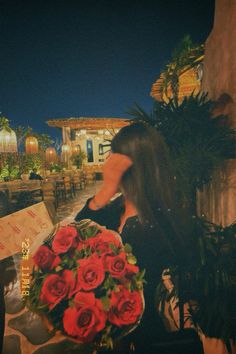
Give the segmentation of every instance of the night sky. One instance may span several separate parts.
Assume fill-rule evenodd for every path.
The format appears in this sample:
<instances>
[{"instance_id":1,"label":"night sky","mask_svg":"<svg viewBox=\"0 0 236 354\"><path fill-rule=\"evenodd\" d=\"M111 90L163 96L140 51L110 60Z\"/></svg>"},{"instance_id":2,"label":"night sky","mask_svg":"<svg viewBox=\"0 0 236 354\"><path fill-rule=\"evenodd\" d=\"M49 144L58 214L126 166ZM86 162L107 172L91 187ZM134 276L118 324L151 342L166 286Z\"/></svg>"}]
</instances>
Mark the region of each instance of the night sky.
<instances>
[{"instance_id":1,"label":"night sky","mask_svg":"<svg viewBox=\"0 0 236 354\"><path fill-rule=\"evenodd\" d=\"M1 43L0 66L0 111L11 120L11 126L30 125L38 132L60 135L58 131L44 124L47 119L84 116L105 117L127 117L127 111L135 102L148 111L152 110L153 100L150 96L151 85L158 77L162 68L170 58L172 51L185 34L190 34L194 42L203 43L212 29L214 14L214 0L208 0L128 0L124 1L106 0L76 0L30 0L0 0L0 33Z\"/></svg>"}]
</instances>

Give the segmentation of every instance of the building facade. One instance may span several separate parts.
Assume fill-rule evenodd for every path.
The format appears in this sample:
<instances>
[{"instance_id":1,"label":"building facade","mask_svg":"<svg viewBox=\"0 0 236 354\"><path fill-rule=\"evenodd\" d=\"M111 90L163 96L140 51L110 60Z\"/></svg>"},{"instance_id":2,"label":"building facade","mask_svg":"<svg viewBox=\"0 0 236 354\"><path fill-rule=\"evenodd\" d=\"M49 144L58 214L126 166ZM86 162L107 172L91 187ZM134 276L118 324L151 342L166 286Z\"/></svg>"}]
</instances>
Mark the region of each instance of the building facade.
<instances>
[{"instance_id":1,"label":"building facade","mask_svg":"<svg viewBox=\"0 0 236 354\"><path fill-rule=\"evenodd\" d=\"M128 118L106 118L84 117L80 117L76 118L53 119L46 122L51 127L62 128L62 138L63 142L62 149L62 158L70 167L72 163L70 158L72 155L83 151L86 155L85 164L102 164L104 161L110 149L110 142L115 134L124 126L129 124Z\"/></svg>"}]
</instances>

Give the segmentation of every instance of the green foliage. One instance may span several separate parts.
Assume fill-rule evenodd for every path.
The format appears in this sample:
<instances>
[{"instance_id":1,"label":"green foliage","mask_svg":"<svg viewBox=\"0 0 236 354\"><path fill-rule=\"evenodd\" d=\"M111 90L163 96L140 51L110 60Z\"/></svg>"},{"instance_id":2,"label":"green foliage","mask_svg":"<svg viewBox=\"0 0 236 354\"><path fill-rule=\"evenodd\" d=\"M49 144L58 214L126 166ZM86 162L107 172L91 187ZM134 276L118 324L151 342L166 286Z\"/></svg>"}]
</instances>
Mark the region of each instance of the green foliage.
<instances>
[{"instance_id":1,"label":"green foliage","mask_svg":"<svg viewBox=\"0 0 236 354\"><path fill-rule=\"evenodd\" d=\"M132 253L132 246L130 244L126 243L125 243L124 247L125 251L127 254Z\"/></svg>"},{"instance_id":2,"label":"green foliage","mask_svg":"<svg viewBox=\"0 0 236 354\"><path fill-rule=\"evenodd\" d=\"M143 288L143 285L147 283L146 282L144 278L145 274L145 269L139 272L135 275L133 281L134 279L134 281L132 285L133 285L133 289L140 290L144 289Z\"/></svg>"},{"instance_id":3,"label":"green foliage","mask_svg":"<svg viewBox=\"0 0 236 354\"><path fill-rule=\"evenodd\" d=\"M39 150L44 151L54 143L53 139L49 136L51 135L46 134L42 134L34 133L33 135L38 139L39 149Z\"/></svg>"},{"instance_id":4,"label":"green foliage","mask_svg":"<svg viewBox=\"0 0 236 354\"><path fill-rule=\"evenodd\" d=\"M182 40L178 43L172 54L171 61L172 64L173 62L176 66L184 68L188 67L188 68L196 65L196 61L204 54L204 46L201 44L194 44L190 36L191 35L185 35Z\"/></svg>"},{"instance_id":5,"label":"green foliage","mask_svg":"<svg viewBox=\"0 0 236 354\"><path fill-rule=\"evenodd\" d=\"M10 178L11 179L15 179L20 177L19 160L18 162L17 154L9 153L1 153L0 156L0 178L3 179L6 177Z\"/></svg>"},{"instance_id":6,"label":"green foliage","mask_svg":"<svg viewBox=\"0 0 236 354\"><path fill-rule=\"evenodd\" d=\"M22 126L13 127L17 137L18 150L20 150L25 140L25 138L31 135L35 136L37 138L39 146L39 150L44 151L45 151L47 147L51 146L54 142L50 135L46 134L34 133L32 127L28 126L26 127ZM4 129L8 131L12 131L9 125L9 119L3 116L0 116L0 129Z\"/></svg>"},{"instance_id":7,"label":"green foliage","mask_svg":"<svg viewBox=\"0 0 236 354\"><path fill-rule=\"evenodd\" d=\"M176 177L179 190L183 192L184 197L189 204L194 203L196 189L201 187L205 184L210 181L213 171L223 163L226 159L235 157L236 139L236 131L229 126L227 117L222 115L212 118L213 101L208 100L205 94L199 94L195 96L185 97L182 103L178 103L174 98L167 103L155 101L152 114L148 114L138 106L130 111L134 122L140 121L153 126L162 134L169 148L173 167Z\"/></svg>"},{"instance_id":8,"label":"green foliage","mask_svg":"<svg viewBox=\"0 0 236 354\"><path fill-rule=\"evenodd\" d=\"M232 338L236 337L235 319L236 315L236 226L236 222L224 228L220 225L216 225L212 223L200 220L202 232L200 238L200 245L201 263L196 272L196 282L198 285L197 299L199 305L195 316L199 324L205 333L209 336L216 337L220 337L226 340Z\"/></svg>"},{"instance_id":9,"label":"green foliage","mask_svg":"<svg viewBox=\"0 0 236 354\"><path fill-rule=\"evenodd\" d=\"M127 258L128 263L134 265L138 262L137 261L136 257L132 255L128 255Z\"/></svg>"},{"instance_id":10,"label":"green foliage","mask_svg":"<svg viewBox=\"0 0 236 354\"><path fill-rule=\"evenodd\" d=\"M1 171L0 175L0 179L2 179L6 178L6 177L14 180L15 179L19 179L20 177L19 168L17 166L12 168L13 169L9 169L7 164Z\"/></svg>"},{"instance_id":11,"label":"green foliage","mask_svg":"<svg viewBox=\"0 0 236 354\"><path fill-rule=\"evenodd\" d=\"M199 260L193 267L188 264L180 269L179 267L171 268L166 275L171 277L171 281L174 285L173 290L169 293L162 282L158 285L156 293L156 303L163 303L171 299L176 298L177 300L176 304L178 307L179 301L179 290L181 287L181 295L183 303L190 300L194 305L190 310L193 321L199 325L204 334L210 337L220 338L226 341L230 339L236 338L236 329L235 325L236 309L236 222L224 228L220 225L208 222L203 219L197 219L195 226L196 237L198 237L200 255ZM179 284L180 278L181 274L181 285Z\"/></svg>"},{"instance_id":12,"label":"green foliage","mask_svg":"<svg viewBox=\"0 0 236 354\"><path fill-rule=\"evenodd\" d=\"M204 52L204 46L202 45L194 44L191 39L189 35L186 35L177 46L173 52L170 62L166 64L165 68L162 73L162 84L160 87L160 93L163 94L164 92L167 97L167 89L170 85L172 93L172 97L177 98L179 90L179 75L191 68L197 67L202 60Z\"/></svg>"},{"instance_id":13,"label":"green foliage","mask_svg":"<svg viewBox=\"0 0 236 354\"><path fill-rule=\"evenodd\" d=\"M60 172L62 171L64 166L63 164L51 163L50 166L50 171L53 172Z\"/></svg>"},{"instance_id":14,"label":"green foliage","mask_svg":"<svg viewBox=\"0 0 236 354\"><path fill-rule=\"evenodd\" d=\"M71 156L71 160L74 165L76 165L76 166L78 169L82 167L83 162L86 158L87 156L85 152L83 151L82 151L77 154Z\"/></svg>"},{"instance_id":15,"label":"green foliage","mask_svg":"<svg viewBox=\"0 0 236 354\"><path fill-rule=\"evenodd\" d=\"M43 167L44 161L44 156L40 153L36 153L34 154L27 154L23 155L26 161L26 166L25 171L26 173L34 169L35 167L38 171L39 170Z\"/></svg>"},{"instance_id":16,"label":"green foliage","mask_svg":"<svg viewBox=\"0 0 236 354\"><path fill-rule=\"evenodd\" d=\"M46 134L43 133L43 134L33 132L33 131L32 127L28 126L28 127L21 126L17 126L14 130L16 134L17 137L18 149L21 149L22 146L28 136L33 136L37 138L40 152L41 151L45 151L47 147L51 146L54 142L50 135Z\"/></svg>"},{"instance_id":17,"label":"green foliage","mask_svg":"<svg viewBox=\"0 0 236 354\"><path fill-rule=\"evenodd\" d=\"M3 129L8 131L9 133L11 130L11 129L9 125L9 121L10 123L9 119L3 116L0 116L0 129Z\"/></svg>"},{"instance_id":18,"label":"green foliage","mask_svg":"<svg viewBox=\"0 0 236 354\"><path fill-rule=\"evenodd\" d=\"M11 179L17 179L21 177L21 174L28 174L34 167L38 170L42 168L44 164L44 156L40 153L35 154L15 153L1 153L0 156L0 178L3 179L4 177L8 177Z\"/></svg>"},{"instance_id":19,"label":"green foliage","mask_svg":"<svg viewBox=\"0 0 236 354\"><path fill-rule=\"evenodd\" d=\"M20 151L26 137L30 135L32 131L32 128L28 126L28 127L21 126L17 126L14 130L16 134L17 138L18 151Z\"/></svg>"}]
</instances>

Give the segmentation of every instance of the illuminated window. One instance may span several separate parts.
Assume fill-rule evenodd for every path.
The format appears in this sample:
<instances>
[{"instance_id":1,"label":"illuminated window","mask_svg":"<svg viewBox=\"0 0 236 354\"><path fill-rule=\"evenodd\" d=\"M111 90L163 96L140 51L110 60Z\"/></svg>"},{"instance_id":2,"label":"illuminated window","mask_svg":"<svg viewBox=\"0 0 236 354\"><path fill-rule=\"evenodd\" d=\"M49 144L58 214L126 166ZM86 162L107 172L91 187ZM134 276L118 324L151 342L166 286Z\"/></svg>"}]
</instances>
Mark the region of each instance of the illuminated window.
<instances>
[{"instance_id":1,"label":"illuminated window","mask_svg":"<svg viewBox=\"0 0 236 354\"><path fill-rule=\"evenodd\" d=\"M87 140L86 144L87 150L87 154L88 162L94 162L93 153L93 141L91 140Z\"/></svg>"}]
</instances>

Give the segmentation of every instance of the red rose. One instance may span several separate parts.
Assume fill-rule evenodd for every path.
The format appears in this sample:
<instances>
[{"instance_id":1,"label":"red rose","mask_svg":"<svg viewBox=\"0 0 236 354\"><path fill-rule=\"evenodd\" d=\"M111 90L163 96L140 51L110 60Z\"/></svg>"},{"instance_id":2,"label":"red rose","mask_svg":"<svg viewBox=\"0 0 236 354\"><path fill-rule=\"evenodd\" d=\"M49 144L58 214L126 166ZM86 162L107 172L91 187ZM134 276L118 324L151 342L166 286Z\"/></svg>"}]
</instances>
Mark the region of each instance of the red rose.
<instances>
[{"instance_id":1,"label":"red rose","mask_svg":"<svg viewBox=\"0 0 236 354\"><path fill-rule=\"evenodd\" d=\"M111 256L106 256L105 259L105 269L109 271L112 277L117 278L121 278L125 276L127 267L126 253L125 252L121 252L119 255Z\"/></svg>"},{"instance_id":2,"label":"red rose","mask_svg":"<svg viewBox=\"0 0 236 354\"><path fill-rule=\"evenodd\" d=\"M138 273L139 271L139 267L135 265L127 263L126 270L126 277L128 278L132 278L134 274Z\"/></svg>"},{"instance_id":3,"label":"red rose","mask_svg":"<svg viewBox=\"0 0 236 354\"><path fill-rule=\"evenodd\" d=\"M115 231L104 228L101 228L98 233L98 235L105 238L108 237L113 244L114 242L117 246L122 246L122 240L119 234L116 232Z\"/></svg>"},{"instance_id":4,"label":"red rose","mask_svg":"<svg viewBox=\"0 0 236 354\"><path fill-rule=\"evenodd\" d=\"M102 309L102 305L100 300L96 299L93 293L88 293L78 292L75 297L75 307L66 309L64 313L63 320L64 329L67 334L71 336L84 343L87 343L92 341L98 332L99 332L105 328L107 317L106 313Z\"/></svg>"},{"instance_id":5,"label":"red rose","mask_svg":"<svg viewBox=\"0 0 236 354\"><path fill-rule=\"evenodd\" d=\"M110 302L111 300L111 307L108 316L109 321L114 324L120 327L123 325L128 325L136 323L140 317L143 311L143 303L142 294L136 290L132 292L121 286L119 287L120 291L116 292L112 291Z\"/></svg>"},{"instance_id":6,"label":"red rose","mask_svg":"<svg viewBox=\"0 0 236 354\"><path fill-rule=\"evenodd\" d=\"M35 264L40 268L45 271L46 270L51 270L57 266L60 262L61 261L60 257L54 254L47 246L43 245L39 247L37 251L33 257Z\"/></svg>"},{"instance_id":7,"label":"red rose","mask_svg":"<svg viewBox=\"0 0 236 354\"><path fill-rule=\"evenodd\" d=\"M56 234L54 238L52 243L52 247L53 251L57 254L65 253L70 249L76 247L77 241L76 243L76 238L78 234L76 229L73 227L69 226L67 227L62 227Z\"/></svg>"},{"instance_id":8,"label":"red rose","mask_svg":"<svg viewBox=\"0 0 236 354\"><path fill-rule=\"evenodd\" d=\"M136 266L128 263L127 261L126 254L125 252L121 252L120 254L116 255L108 255L104 257L105 269L105 270L109 271L111 275L113 278L117 278L119 279L123 277L129 278L131 277L139 271L139 268Z\"/></svg>"},{"instance_id":9,"label":"red rose","mask_svg":"<svg viewBox=\"0 0 236 354\"><path fill-rule=\"evenodd\" d=\"M80 288L87 291L96 288L104 281L105 275L104 267L101 259L95 254L93 254L93 255L86 259L82 259L78 260L79 266L77 273L78 275L78 282L80 286Z\"/></svg>"},{"instance_id":10,"label":"red rose","mask_svg":"<svg viewBox=\"0 0 236 354\"><path fill-rule=\"evenodd\" d=\"M72 270L64 270L62 276L63 280L65 281L68 286L68 298L70 298L81 288L77 280L77 278Z\"/></svg>"},{"instance_id":11,"label":"red rose","mask_svg":"<svg viewBox=\"0 0 236 354\"><path fill-rule=\"evenodd\" d=\"M61 300L65 298L69 298L75 294L80 288L76 278L73 271L69 270L64 270L61 276L57 274L51 274L45 279L41 289L40 298L44 303L48 304L50 310L58 304Z\"/></svg>"},{"instance_id":12,"label":"red rose","mask_svg":"<svg viewBox=\"0 0 236 354\"><path fill-rule=\"evenodd\" d=\"M110 230L103 229L103 230L98 233L95 237L89 239L89 244L93 251L95 251L102 255L107 254L112 254L113 252L111 245L115 246L118 249L122 247L122 244L120 236L116 233Z\"/></svg>"},{"instance_id":13,"label":"red rose","mask_svg":"<svg viewBox=\"0 0 236 354\"><path fill-rule=\"evenodd\" d=\"M91 239L81 240L79 238L79 241L77 245L77 249L80 251L84 249L85 249L90 246L90 242L88 241Z\"/></svg>"}]
</instances>

